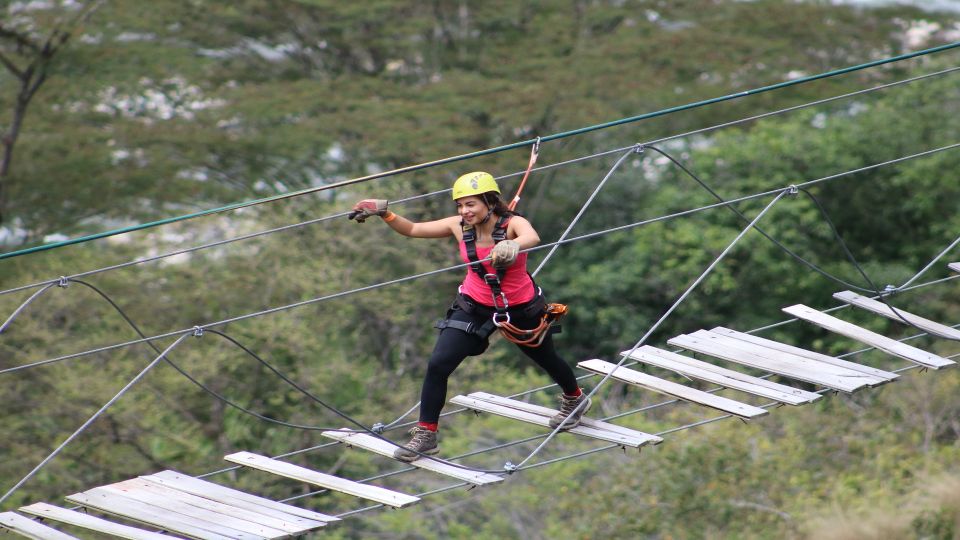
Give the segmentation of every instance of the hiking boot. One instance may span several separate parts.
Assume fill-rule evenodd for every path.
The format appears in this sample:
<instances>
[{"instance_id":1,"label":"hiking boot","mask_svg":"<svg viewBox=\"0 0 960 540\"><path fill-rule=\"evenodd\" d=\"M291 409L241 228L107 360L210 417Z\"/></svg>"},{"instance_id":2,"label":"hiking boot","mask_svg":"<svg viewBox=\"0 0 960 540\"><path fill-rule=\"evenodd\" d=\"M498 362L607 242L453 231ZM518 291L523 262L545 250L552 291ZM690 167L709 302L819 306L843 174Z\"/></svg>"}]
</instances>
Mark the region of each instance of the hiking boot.
<instances>
[{"instance_id":1,"label":"hiking boot","mask_svg":"<svg viewBox=\"0 0 960 540\"><path fill-rule=\"evenodd\" d=\"M433 455L438 453L439 449L437 439L437 432L419 426L415 426L408 432L412 435L412 439L402 447L398 448L394 451L393 458L406 462L411 462L421 457L420 454Z\"/></svg>"},{"instance_id":2,"label":"hiking boot","mask_svg":"<svg viewBox=\"0 0 960 540\"><path fill-rule=\"evenodd\" d=\"M582 391L580 395L574 398L570 398L561 393L559 399L561 404L559 413L553 416L549 420L549 426L554 429L562 424L561 430L569 430L579 425L582 417L589 409L593 403L587 397L586 393ZM586 400L585 405L571 415L575 408Z\"/></svg>"}]
</instances>

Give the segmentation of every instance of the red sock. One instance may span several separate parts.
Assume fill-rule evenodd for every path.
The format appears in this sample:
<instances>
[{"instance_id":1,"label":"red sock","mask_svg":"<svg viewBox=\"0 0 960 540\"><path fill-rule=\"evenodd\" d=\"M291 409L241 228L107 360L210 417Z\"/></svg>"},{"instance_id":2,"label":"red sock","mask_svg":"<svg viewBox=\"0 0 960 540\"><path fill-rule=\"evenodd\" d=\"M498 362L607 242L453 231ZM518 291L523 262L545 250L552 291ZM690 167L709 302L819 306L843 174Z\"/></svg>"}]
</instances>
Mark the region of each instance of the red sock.
<instances>
[{"instance_id":1,"label":"red sock","mask_svg":"<svg viewBox=\"0 0 960 540\"><path fill-rule=\"evenodd\" d=\"M424 422L420 421L419 423L418 421L418 426L434 432L438 432L438 423L434 423Z\"/></svg>"},{"instance_id":2,"label":"red sock","mask_svg":"<svg viewBox=\"0 0 960 540\"><path fill-rule=\"evenodd\" d=\"M570 394L564 393L564 396L570 398L574 398L578 397L582 395L582 390L578 387L574 393Z\"/></svg>"}]
</instances>

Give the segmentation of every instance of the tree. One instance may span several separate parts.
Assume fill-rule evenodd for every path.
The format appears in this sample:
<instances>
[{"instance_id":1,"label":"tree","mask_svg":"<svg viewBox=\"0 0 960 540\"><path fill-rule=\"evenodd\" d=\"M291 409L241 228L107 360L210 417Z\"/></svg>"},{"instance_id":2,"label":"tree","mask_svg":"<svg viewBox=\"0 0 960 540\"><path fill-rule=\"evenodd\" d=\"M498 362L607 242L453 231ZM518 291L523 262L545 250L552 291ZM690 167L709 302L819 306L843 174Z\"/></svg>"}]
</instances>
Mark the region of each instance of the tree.
<instances>
[{"instance_id":1,"label":"tree","mask_svg":"<svg viewBox=\"0 0 960 540\"><path fill-rule=\"evenodd\" d=\"M4 152L0 158L0 223L4 222L6 202L4 191L5 180L11 169L14 149L30 102L48 77L50 66L55 56L84 22L103 4L104 0L100 0L83 5L69 20L57 20L47 38L41 38L28 22L16 19L0 22L0 62L17 80L16 98L13 104L10 119L0 139ZM23 27L18 27L19 21Z\"/></svg>"}]
</instances>

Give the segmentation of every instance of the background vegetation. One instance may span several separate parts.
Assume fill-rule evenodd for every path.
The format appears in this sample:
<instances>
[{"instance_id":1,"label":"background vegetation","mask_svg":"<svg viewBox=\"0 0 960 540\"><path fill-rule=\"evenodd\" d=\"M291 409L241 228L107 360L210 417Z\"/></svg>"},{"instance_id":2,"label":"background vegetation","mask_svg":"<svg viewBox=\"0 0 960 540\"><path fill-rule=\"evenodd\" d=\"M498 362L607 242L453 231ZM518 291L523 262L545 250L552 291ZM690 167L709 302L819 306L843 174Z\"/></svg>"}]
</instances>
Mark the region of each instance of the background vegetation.
<instances>
[{"instance_id":1,"label":"background vegetation","mask_svg":"<svg viewBox=\"0 0 960 540\"><path fill-rule=\"evenodd\" d=\"M157 0L148 2L0 1L0 121L9 168L0 175L0 241L4 251L314 186L748 89L960 39L960 15L901 6L864 9L824 2L639 1L439 2L291 0ZM514 475L501 487L436 494L410 510L359 514L323 534L335 538L955 538L960 532L960 405L956 370L908 373L894 384L800 408L781 408L748 425L729 420L666 436L666 443L641 455L603 452ZM150 336L455 264L453 245L397 237L379 223L357 224L339 219L85 278L112 296ZM415 402L434 329L462 274L457 270L221 327L316 395L369 424L390 421ZM728 199L780 187L959 142L957 75L944 76L661 145ZM222 456L240 449L273 455L324 443L318 433L268 424L224 406L167 366L160 366L6 504L7 509L166 468L199 474L225 467ZM744 226L729 210L717 209L561 247L537 278L553 298L573 308L558 342L569 362L596 357L611 359L634 343ZM949 151L812 187L870 277L880 285L903 283L953 240L960 229L960 153ZM0 288L4 289L345 211L359 197L399 198L444 189L465 168L505 174L523 169L528 150L520 150L79 245L0 261ZM11 487L156 355L142 344L0 376L0 487ZM670 335L720 325L745 330L784 320L779 308L798 302L825 309L839 286L794 261L758 235L750 234L650 340L660 347ZM540 164L549 164L954 66L958 53L949 52L544 144ZM136 337L111 307L82 285L51 289L0 336L0 370ZM307 425L342 425L338 419L211 334L178 347L171 359L210 388L268 417ZM714 199L668 161L649 149L625 162L573 231L582 234L709 204ZM614 161L613 155L534 174L521 207L547 242L558 237ZM783 200L762 223L768 233L827 270L862 285L815 206L803 196ZM449 395L481 390L506 395L549 382L500 341L456 372ZM443 422L443 453L453 455L539 433L535 428L485 416L456 415ZM333 446L290 460L354 479L390 471L388 461ZM960 318L954 281L897 296L902 307L951 324ZM706 410L678 404L616 421L652 433L709 417ZM278 499L310 492L307 487L250 471L224 474L218 480ZM859 346L797 323L763 334L836 355ZM608 416L663 399L612 383L602 390L595 412ZM447 194L393 206L411 219L432 219L452 212ZM415 472L378 482L411 493L443 487L447 482ZM536 442L465 460L490 469L524 457ZM896 338L913 333L892 323L844 310L842 317ZM328 513L356 509L357 501L327 494L298 501ZM540 456L548 460L600 445L561 436ZM926 338L915 343L945 356L959 352L953 343ZM0 317L11 313L32 291L0 296ZM872 351L857 360L890 370L904 364ZM944 260L920 281L947 276ZM22 98L39 73L46 74L26 104ZM738 206L752 217L768 200ZM551 404L553 389L529 398Z\"/></svg>"}]
</instances>

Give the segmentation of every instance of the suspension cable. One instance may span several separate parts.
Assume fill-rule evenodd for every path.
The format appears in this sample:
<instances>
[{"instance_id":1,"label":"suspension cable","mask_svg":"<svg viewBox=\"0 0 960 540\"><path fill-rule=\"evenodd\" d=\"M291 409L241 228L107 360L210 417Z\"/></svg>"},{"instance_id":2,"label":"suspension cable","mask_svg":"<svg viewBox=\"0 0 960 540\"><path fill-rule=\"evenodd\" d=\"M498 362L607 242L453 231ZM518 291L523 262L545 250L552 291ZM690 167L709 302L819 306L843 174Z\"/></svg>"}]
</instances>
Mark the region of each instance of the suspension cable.
<instances>
[{"instance_id":1,"label":"suspension cable","mask_svg":"<svg viewBox=\"0 0 960 540\"><path fill-rule=\"evenodd\" d=\"M960 41L949 44L886 58L744 91L603 123L487 149L408 166L351 179L296 191L163 219L66 240L0 254L0 260L28 254L77 244L172 223L235 210L251 206L269 203L346 186L358 183L420 170L441 165L534 145L539 142L546 142L697 108L717 103L741 98L849 73L869 68L936 53L960 47Z\"/></svg>"},{"instance_id":2,"label":"suspension cable","mask_svg":"<svg viewBox=\"0 0 960 540\"><path fill-rule=\"evenodd\" d=\"M449 271L466 268L471 263L463 263L456 265L407 276L289 304L200 325L199 328L205 329L275 313L405 282ZM567 244L634 228L740 202L770 196L782 192L784 187L728 200L722 203L716 203L692 209L594 232L567 239L562 242L545 243L523 251L529 252L548 248L560 243ZM1 370L0 375L12 372L125 347L148 341L167 338L194 332L194 327L142 338L48 359ZM793 185L798 188L810 186L855 174L953 149L960 147L960 142L826 176Z\"/></svg>"},{"instance_id":3,"label":"suspension cable","mask_svg":"<svg viewBox=\"0 0 960 540\"><path fill-rule=\"evenodd\" d=\"M672 135L641 143L643 147L713 131L778 115L870 93L930 78L953 73L960 70L958 66L864 89L751 116L727 122ZM66 276L68 278L77 278L151 262L178 255L186 254L210 248L290 230L347 216L350 212L340 212L331 215L226 239L130 261ZM569 165L629 150L637 146L621 147L534 168L533 173ZM52 283L56 284L61 278L55 278L16 287L0 291L2 295L38 287ZM450 192L450 188L447 188L390 202L393 206ZM502 180L526 174L523 170L497 177Z\"/></svg>"}]
</instances>

